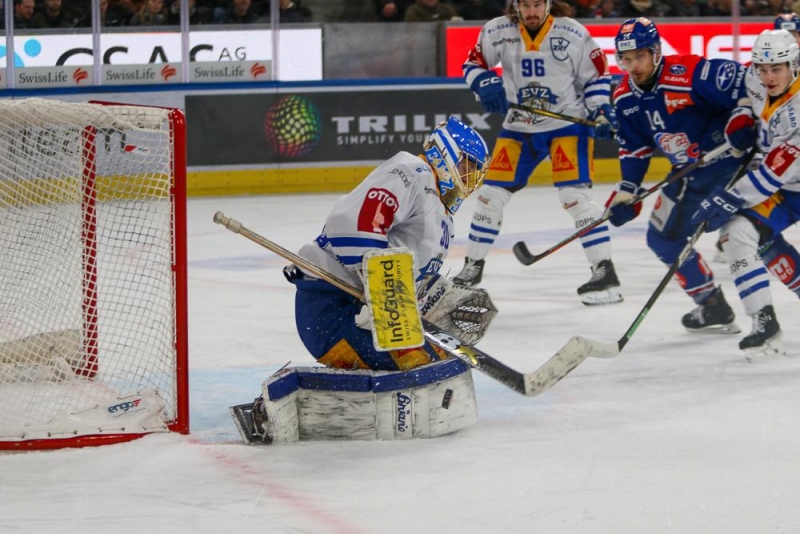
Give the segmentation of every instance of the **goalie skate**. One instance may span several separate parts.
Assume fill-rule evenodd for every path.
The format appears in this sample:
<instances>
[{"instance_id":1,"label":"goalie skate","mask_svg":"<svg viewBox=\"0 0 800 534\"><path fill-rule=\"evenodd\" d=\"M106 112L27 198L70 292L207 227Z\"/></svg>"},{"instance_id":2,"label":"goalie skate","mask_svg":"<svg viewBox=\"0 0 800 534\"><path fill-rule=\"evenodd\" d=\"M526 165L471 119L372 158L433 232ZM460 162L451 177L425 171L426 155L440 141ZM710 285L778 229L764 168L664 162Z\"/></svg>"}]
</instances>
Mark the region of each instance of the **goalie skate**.
<instances>
[{"instance_id":1,"label":"goalie skate","mask_svg":"<svg viewBox=\"0 0 800 534\"><path fill-rule=\"evenodd\" d=\"M592 277L588 282L579 287L577 291L583 304L588 305L599 305L619 303L624 300L619 288L620 284L611 260L604 260L596 265L592 266Z\"/></svg>"},{"instance_id":2,"label":"goalie skate","mask_svg":"<svg viewBox=\"0 0 800 534\"><path fill-rule=\"evenodd\" d=\"M264 425L266 417L263 407L263 398L259 397L252 403L242 404L230 407L230 412L236 426L241 436L248 444L263 445L269 445L272 441L267 434Z\"/></svg>"},{"instance_id":3,"label":"goalie skate","mask_svg":"<svg viewBox=\"0 0 800 534\"><path fill-rule=\"evenodd\" d=\"M750 363L766 356L775 355L784 355L785 352L781 343L782 333L772 305L767 305L752 316L752 329L751 333L741 340L738 347L745 352L745 357Z\"/></svg>"},{"instance_id":4,"label":"goalie skate","mask_svg":"<svg viewBox=\"0 0 800 534\"><path fill-rule=\"evenodd\" d=\"M683 326L690 332L695 333L704 333L735 334L741 332L740 328L735 324L735 314L726 301L724 296L720 287L717 287L704 303L695 308L693 311L683 316L682 321Z\"/></svg>"}]
</instances>

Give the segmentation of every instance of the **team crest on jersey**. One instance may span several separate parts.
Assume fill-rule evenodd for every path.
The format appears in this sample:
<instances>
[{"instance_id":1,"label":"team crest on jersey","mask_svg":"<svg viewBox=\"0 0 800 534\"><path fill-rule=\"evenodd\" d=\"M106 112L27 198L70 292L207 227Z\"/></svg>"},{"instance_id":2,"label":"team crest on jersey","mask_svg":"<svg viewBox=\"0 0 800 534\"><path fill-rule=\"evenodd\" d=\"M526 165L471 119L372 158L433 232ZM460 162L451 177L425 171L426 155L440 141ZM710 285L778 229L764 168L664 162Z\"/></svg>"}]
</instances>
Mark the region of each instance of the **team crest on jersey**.
<instances>
[{"instance_id":1,"label":"team crest on jersey","mask_svg":"<svg viewBox=\"0 0 800 534\"><path fill-rule=\"evenodd\" d=\"M664 95L666 108L668 113L671 114L694 104L690 93L666 91L665 90Z\"/></svg>"},{"instance_id":2,"label":"team crest on jersey","mask_svg":"<svg viewBox=\"0 0 800 534\"><path fill-rule=\"evenodd\" d=\"M368 232L386 235L393 222L395 214L400 206L396 196L387 189L379 188L371 188L367 193L362 204L358 217L357 224L358 231Z\"/></svg>"},{"instance_id":3,"label":"team crest on jersey","mask_svg":"<svg viewBox=\"0 0 800 534\"><path fill-rule=\"evenodd\" d=\"M737 68L735 63L731 62L725 62L718 70L716 77L716 86L721 91L727 91L732 85L736 77L736 72Z\"/></svg>"},{"instance_id":4,"label":"team crest on jersey","mask_svg":"<svg viewBox=\"0 0 800 534\"><path fill-rule=\"evenodd\" d=\"M550 37L550 45L554 58L560 61L565 61L569 58L567 50L570 43L568 40L562 37Z\"/></svg>"},{"instance_id":5,"label":"team crest on jersey","mask_svg":"<svg viewBox=\"0 0 800 534\"><path fill-rule=\"evenodd\" d=\"M675 75L682 75L686 73L687 71L686 67L682 65L673 65L669 67L670 74L671 73Z\"/></svg>"},{"instance_id":6,"label":"team crest on jersey","mask_svg":"<svg viewBox=\"0 0 800 534\"><path fill-rule=\"evenodd\" d=\"M537 82L531 82L528 86L521 88L518 94L519 101L526 102L530 100L534 100L554 105L557 104L557 96L553 94L552 90L548 87L542 86Z\"/></svg>"},{"instance_id":7,"label":"team crest on jersey","mask_svg":"<svg viewBox=\"0 0 800 534\"><path fill-rule=\"evenodd\" d=\"M695 160L699 157L700 153L699 147L697 143L692 143L686 133L682 132L674 133L669 133L663 132L655 135L654 139L662 151L667 157L673 165L688 163Z\"/></svg>"}]
</instances>

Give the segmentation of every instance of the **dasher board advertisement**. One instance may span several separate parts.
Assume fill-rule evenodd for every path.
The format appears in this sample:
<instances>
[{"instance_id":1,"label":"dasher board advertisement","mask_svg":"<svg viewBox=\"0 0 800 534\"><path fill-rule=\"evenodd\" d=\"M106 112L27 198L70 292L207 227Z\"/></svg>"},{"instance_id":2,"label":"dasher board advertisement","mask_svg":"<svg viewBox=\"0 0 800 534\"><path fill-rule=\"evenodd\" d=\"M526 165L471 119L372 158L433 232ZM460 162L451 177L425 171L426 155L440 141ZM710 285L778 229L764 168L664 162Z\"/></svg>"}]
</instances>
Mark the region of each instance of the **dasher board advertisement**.
<instances>
[{"instance_id":1,"label":"dasher board advertisement","mask_svg":"<svg viewBox=\"0 0 800 534\"><path fill-rule=\"evenodd\" d=\"M190 61L194 63L218 63L222 68L236 62L251 61L272 62L272 39L270 30L237 30L233 31L191 31L189 35ZM101 35L101 64L106 65L151 65L155 68L162 68L164 64L177 65L181 60L181 34L176 32L110 33ZM30 67L92 66L93 62L92 34L49 35L15 36L15 66L19 69ZM282 81L313 81L322 79L322 34L320 28L304 29L281 29L280 34L280 49L279 74ZM4 56L0 60L0 68L5 68L6 60ZM226 73L219 75L223 78L229 77ZM249 71L241 76L250 76Z\"/></svg>"},{"instance_id":2,"label":"dasher board advertisement","mask_svg":"<svg viewBox=\"0 0 800 534\"><path fill-rule=\"evenodd\" d=\"M708 58L733 59L733 36L731 24L722 22L694 23L665 22L657 21L657 27L661 38L663 55L694 54ZM481 26L448 26L445 31L446 55L446 73L448 77L461 77L463 64L471 48L476 44ZM594 39L606 54L611 74L623 74L617 65L614 42L614 38L620 28L619 24L588 23L584 24ZM765 29L772 29L772 23L740 23L739 45L740 49L740 61L745 62L749 61L751 48L757 36Z\"/></svg>"}]
</instances>

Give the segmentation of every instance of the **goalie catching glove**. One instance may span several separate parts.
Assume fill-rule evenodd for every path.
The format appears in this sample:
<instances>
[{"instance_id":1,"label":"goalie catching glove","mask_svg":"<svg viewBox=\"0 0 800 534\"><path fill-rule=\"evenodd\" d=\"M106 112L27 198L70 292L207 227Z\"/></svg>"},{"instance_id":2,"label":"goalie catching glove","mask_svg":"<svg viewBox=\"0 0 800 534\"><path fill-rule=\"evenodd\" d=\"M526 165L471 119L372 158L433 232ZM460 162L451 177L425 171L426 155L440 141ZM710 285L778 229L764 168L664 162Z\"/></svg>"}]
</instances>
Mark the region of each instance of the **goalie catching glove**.
<instances>
[{"instance_id":1,"label":"goalie catching glove","mask_svg":"<svg viewBox=\"0 0 800 534\"><path fill-rule=\"evenodd\" d=\"M422 317L444 330L455 336L464 343L471 345L475 345L481 340L498 311L485 290L454 285L451 280L438 274L430 277L424 281L419 291L418 302Z\"/></svg>"}]
</instances>

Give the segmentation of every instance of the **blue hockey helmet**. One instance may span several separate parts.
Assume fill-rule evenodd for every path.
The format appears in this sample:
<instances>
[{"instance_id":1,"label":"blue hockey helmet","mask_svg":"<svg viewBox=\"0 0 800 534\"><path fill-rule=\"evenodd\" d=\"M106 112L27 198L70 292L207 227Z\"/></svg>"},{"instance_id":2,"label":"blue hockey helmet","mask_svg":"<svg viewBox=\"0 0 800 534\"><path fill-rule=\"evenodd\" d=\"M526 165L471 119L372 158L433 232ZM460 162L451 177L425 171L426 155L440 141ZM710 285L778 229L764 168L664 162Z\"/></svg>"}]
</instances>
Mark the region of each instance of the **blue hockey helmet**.
<instances>
[{"instance_id":1,"label":"blue hockey helmet","mask_svg":"<svg viewBox=\"0 0 800 534\"><path fill-rule=\"evenodd\" d=\"M424 147L426 159L436 173L441 199L450 213L455 214L463 201L483 183L490 159L488 147L480 134L452 115L448 120L439 124L425 140Z\"/></svg>"},{"instance_id":2,"label":"blue hockey helmet","mask_svg":"<svg viewBox=\"0 0 800 534\"><path fill-rule=\"evenodd\" d=\"M644 17L626 19L621 26L615 38L615 46L618 65L622 63L621 57L623 52L641 49L649 49L653 55L654 65L658 65L661 61L662 57L661 44L660 36L654 22L648 18Z\"/></svg>"},{"instance_id":3,"label":"blue hockey helmet","mask_svg":"<svg viewBox=\"0 0 800 534\"><path fill-rule=\"evenodd\" d=\"M800 17L795 13L785 13L780 15L775 19L774 24L774 29L778 30L783 29L792 32L796 32L800 31Z\"/></svg>"}]
</instances>

